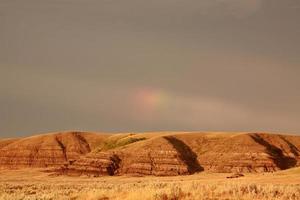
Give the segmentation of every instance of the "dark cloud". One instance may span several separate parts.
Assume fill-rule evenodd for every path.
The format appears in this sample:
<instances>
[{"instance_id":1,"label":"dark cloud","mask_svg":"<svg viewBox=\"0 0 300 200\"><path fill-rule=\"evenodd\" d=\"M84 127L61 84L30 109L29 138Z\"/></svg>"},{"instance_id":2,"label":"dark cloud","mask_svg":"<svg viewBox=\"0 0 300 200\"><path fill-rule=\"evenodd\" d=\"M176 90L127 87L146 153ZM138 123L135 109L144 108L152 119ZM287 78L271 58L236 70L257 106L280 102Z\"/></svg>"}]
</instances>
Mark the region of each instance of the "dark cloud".
<instances>
[{"instance_id":1,"label":"dark cloud","mask_svg":"<svg viewBox=\"0 0 300 200\"><path fill-rule=\"evenodd\" d=\"M3 0L0 4L0 81L0 134L7 137L38 132L71 129L115 131L172 130L257 130L299 132L300 100L300 72L299 63L300 44L299 2L290 0L285 1L273 0L207 0L201 1L163 0L145 1L131 0L127 1L111 0L94 1L68 0L35 1Z\"/></svg>"}]
</instances>

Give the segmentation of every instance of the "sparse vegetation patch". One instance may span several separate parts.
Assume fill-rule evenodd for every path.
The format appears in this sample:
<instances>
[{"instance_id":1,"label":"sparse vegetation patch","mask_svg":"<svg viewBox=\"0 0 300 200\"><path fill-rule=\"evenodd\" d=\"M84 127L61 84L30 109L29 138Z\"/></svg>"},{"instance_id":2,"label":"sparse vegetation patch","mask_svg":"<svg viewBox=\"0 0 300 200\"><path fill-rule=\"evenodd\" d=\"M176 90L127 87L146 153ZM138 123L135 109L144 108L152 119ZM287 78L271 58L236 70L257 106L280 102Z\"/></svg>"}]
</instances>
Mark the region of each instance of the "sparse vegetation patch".
<instances>
[{"instance_id":1,"label":"sparse vegetation patch","mask_svg":"<svg viewBox=\"0 0 300 200\"><path fill-rule=\"evenodd\" d=\"M95 152L98 152L105 151L121 147L128 145L132 143L138 142L147 139L144 137L130 137L133 135L125 135L127 136L119 137L115 137L109 138L105 141L97 148L96 147Z\"/></svg>"}]
</instances>

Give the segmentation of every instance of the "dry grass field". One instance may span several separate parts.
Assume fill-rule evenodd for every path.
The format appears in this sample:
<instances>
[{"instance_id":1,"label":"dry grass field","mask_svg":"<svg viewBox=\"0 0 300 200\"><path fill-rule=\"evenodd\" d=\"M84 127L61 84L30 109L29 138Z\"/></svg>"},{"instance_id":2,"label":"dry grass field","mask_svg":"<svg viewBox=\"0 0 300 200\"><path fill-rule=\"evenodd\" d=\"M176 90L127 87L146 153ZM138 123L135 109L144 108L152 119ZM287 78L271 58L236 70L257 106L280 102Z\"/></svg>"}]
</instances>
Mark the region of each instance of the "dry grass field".
<instances>
[{"instance_id":1,"label":"dry grass field","mask_svg":"<svg viewBox=\"0 0 300 200\"><path fill-rule=\"evenodd\" d=\"M203 172L196 174L187 176L165 177L159 177L149 176L139 177L125 176L83 177L53 176L49 173L41 172L41 169L11 170L4 170L0 171L0 200L15 200L22 199L27 200L40 199L55 200L60 199L64 200L73 199L107 200L111 199L150 200L169 200L192 199L235 199L256 200L254 199L269 200L293 200L300 199L300 168L292 169L274 173L254 174L247 174L243 177L234 179L227 179L228 174Z\"/></svg>"},{"instance_id":2,"label":"dry grass field","mask_svg":"<svg viewBox=\"0 0 300 200\"><path fill-rule=\"evenodd\" d=\"M138 134L126 133L111 135L75 131L38 135L31 137L9 140L0 140L0 200L123 200L223 200L300 200L300 136L260 133L227 133L158 132ZM226 178L236 171L245 175L238 178Z\"/></svg>"}]
</instances>

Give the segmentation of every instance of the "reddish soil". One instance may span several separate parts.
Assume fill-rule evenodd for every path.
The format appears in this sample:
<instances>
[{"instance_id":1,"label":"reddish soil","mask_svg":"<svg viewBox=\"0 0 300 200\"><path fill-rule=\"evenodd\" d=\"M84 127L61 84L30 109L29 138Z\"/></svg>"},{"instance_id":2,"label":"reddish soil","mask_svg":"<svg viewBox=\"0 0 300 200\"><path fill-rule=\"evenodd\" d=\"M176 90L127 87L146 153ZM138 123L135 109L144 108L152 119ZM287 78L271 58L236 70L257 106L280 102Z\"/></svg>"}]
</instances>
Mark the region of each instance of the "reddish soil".
<instances>
[{"instance_id":1,"label":"reddish soil","mask_svg":"<svg viewBox=\"0 0 300 200\"><path fill-rule=\"evenodd\" d=\"M146 175L167 176L191 174L202 171L221 172L237 172L241 173L272 172L295 167L300 165L300 136L260 133L228 133L164 132L133 134L103 134L80 132L64 132L62 133L56 133L40 135L21 139L14 139L0 140L0 167L12 169L20 168L55 167L54 171L60 174L78 175L85 174L94 176L107 175L120 175L125 174Z\"/></svg>"}]
</instances>

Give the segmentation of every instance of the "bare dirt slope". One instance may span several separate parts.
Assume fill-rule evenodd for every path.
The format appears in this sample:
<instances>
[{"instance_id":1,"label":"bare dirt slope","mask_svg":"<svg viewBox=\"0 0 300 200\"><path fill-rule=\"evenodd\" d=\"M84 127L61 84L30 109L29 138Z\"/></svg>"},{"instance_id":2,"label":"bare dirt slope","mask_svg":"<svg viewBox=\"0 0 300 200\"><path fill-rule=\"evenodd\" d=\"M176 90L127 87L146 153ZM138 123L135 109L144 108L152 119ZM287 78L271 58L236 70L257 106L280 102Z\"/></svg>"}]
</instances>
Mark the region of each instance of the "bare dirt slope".
<instances>
[{"instance_id":1,"label":"bare dirt slope","mask_svg":"<svg viewBox=\"0 0 300 200\"><path fill-rule=\"evenodd\" d=\"M104 134L100 134L80 132L63 132L61 133L55 133L39 135L34 136L21 139L17 139L3 140L0 141L0 167L5 168L39 167L60 166L69 160L77 159L81 155L88 153L109 135Z\"/></svg>"},{"instance_id":2,"label":"bare dirt slope","mask_svg":"<svg viewBox=\"0 0 300 200\"><path fill-rule=\"evenodd\" d=\"M1 140L0 138L0 149L3 148L3 147L8 145L12 143L17 141L19 139L3 139Z\"/></svg>"},{"instance_id":3,"label":"bare dirt slope","mask_svg":"<svg viewBox=\"0 0 300 200\"><path fill-rule=\"evenodd\" d=\"M164 132L142 133L134 134L130 133L112 134L104 134L73 132L67 132L35 136L4 143L0 141L0 166L13 168L59 166L56 171L60 173L74 175L86 174L95 176L104 175L120 175L125 174L165 176L191 174L202 171L221 172L270 172L292 168L300 165L300 137L291 135L270 134L264 133L216 133L194 132Z\"/></svg>"}]
</instances>

